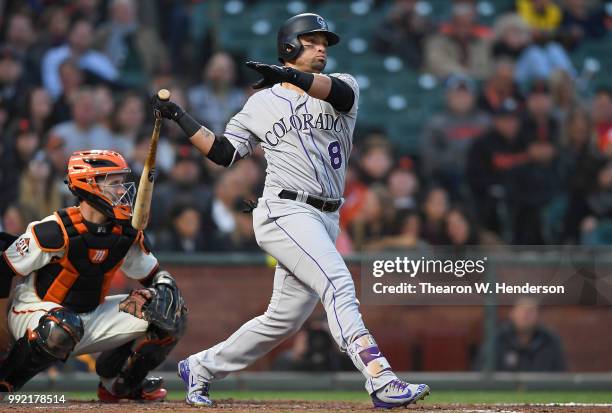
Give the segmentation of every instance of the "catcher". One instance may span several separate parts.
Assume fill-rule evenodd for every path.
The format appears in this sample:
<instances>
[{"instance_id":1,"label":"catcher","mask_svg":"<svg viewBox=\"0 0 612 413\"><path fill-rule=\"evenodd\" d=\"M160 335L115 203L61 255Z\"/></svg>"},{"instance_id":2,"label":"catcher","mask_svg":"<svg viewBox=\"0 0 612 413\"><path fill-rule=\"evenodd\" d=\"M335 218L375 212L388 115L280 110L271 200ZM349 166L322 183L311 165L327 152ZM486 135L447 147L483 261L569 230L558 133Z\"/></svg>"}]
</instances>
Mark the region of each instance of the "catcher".
<instances>
[{"instance_id":1,"label":"catcher","mask_svg":"<svg viewBox=\"0 0 612 413\"><path fill-rule=\"evenodd\" d=\"M143 233L132 228L129 222L135 190L133 182L124 182L130 169L120 153L104 150L74 152L68 162L67 186L79 200L78 206L60 210L40 221L31 223L24 234L15 239L3 233L0 239L0 249L6 249L0 258L0 298L9 297L12 278L16 276L24 280L14 290L8 316L9 331L15 341L8 356L0 365L0 391L17 391L30 379L56 362L81 354L101 352L96 363L96 371L100 377L98 396L101 401L114 402L124 399L155 401L163 400L167 392L160 377L145 378L148 372L160 364L170 352L184 332L186 321L186 311L181 294L172 275L160 268ZM119 268L130 278L139 280L143 287L126 295L106 296L113 276Z\"/></svg>"}]
</instances>

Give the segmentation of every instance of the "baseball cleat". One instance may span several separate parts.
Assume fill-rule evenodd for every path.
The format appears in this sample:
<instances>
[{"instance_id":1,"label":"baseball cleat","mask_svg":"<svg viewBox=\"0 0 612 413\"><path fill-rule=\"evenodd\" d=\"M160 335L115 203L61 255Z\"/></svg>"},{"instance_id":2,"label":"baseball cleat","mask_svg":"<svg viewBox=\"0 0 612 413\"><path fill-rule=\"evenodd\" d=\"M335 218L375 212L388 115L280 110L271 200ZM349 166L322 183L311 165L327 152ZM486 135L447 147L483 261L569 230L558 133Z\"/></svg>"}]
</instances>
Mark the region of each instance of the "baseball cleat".
<instances>
[{"instance_id":1,"label":"baseball cleat","mask_svg":"<svg viewBox=\"0 0 612 413\"><path fill-rule=\"evenodd\" d=\"M163 379L160 377L152 377L148 378L145 378L141 384L136 389L125 395L117 395L110 391L101 383L99 383L97 394L100 401L108 403L115 403L121 400L134 400L146 402L154 402L163 401L167 394L167 390L161 386L163 386Z\"/></svg>"},{"instance_id":2,"label":"baseball cleat","mask_svg":"<svg viewBox=\"0 0 612 413\"><path fill-rule=\"evenodd\" d=\"M411 384L398 379L395 379L371 395L372 401L375 408L392 408L406 406L423 399L430 393L429 387L425 384Z\"/></svg>"},{"instance_id":3,"label":"baseball cleat","mask_svg":"<svg viewBox=\"0 0 612 413\"><path fill-rule=\"evenodd\" d=\"M195 374L192 374L189 365L189 358L187 358L178 362L178 375L186 385L187 395L185 399L186 403L193 406L206 407L211 407L214 403L209 397L210 383L199 377Z\"/></svg>"}]
</instances>

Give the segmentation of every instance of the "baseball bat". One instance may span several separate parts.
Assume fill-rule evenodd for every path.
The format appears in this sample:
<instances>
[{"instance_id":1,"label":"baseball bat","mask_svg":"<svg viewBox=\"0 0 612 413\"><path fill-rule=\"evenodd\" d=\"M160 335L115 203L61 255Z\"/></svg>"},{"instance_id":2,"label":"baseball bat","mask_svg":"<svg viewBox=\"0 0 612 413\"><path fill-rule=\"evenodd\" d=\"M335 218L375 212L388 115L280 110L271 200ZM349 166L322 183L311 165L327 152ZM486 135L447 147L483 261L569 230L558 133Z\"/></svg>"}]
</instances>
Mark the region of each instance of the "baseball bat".
<instances>
[{"instance_id":1,"label":"baseball bat","mask_svg":"<svg viewBox=\"0 0 612 413\"><path fill-rule=\"evenodd\" d=\"M140 179L131 222L132 226L138 230L142 230L148 225L153 190L155 177L155 167L156 155L162 120L161 114L155 110L155 122L147 157ZM161 101L168 101L170 98L170 92L166 89L162 89L158 91L157 96Z\"/></svg>"}]
</instances>

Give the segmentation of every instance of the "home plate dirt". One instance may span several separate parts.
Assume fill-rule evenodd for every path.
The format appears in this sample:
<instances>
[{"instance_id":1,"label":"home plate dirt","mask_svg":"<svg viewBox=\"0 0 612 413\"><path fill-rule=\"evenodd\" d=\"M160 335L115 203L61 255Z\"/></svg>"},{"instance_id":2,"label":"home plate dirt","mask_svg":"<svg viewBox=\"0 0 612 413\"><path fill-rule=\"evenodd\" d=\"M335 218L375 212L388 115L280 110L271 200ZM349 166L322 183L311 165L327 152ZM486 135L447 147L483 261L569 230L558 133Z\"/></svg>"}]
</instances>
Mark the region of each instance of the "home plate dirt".
<instances>
[{"instance_id":1,"label":"home plate dirt","mask_svg":"<svg viewBox=\"0 0 612 413\"><path fill-rule=\"evenodd\" d=\"M375 410L367 403L327 401L323 402L285 400L281 401L257 401L226 399L220 399L214 408L196 408L185 405L183 402L175 401L148 404L144 403L126 402L115 404L107 404L91 401L70 401L62 405L10 405L4 402L0 407L0 411L21 412L45 411L45 413L52 412L122 412L138 413L167 412L179 413L188 412L193 413L197 411L215 413L223 413L236 412L241 413L261 411L267 413L302 412L310 413L329 412L386 412L386 410ZM401 412L428 413L520 413L543 412L551 413L564 412L589 413L610 412L612 408L610 404L501 404L464 404L425 404L409 406L406 410L398 409L393 411Z\"/></svg>"}]
</instances>

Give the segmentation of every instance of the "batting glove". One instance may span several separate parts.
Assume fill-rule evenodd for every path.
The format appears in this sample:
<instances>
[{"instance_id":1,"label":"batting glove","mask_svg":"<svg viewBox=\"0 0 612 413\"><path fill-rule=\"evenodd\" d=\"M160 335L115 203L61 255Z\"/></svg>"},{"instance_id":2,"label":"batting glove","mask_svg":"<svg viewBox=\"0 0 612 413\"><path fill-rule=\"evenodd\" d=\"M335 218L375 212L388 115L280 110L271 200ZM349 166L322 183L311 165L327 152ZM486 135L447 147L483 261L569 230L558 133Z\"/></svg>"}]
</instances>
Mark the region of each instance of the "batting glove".
<instances>
[{"instance_id":1,"label":"batting glove","mask_svg":"<svg viewBox=\"0 0 612 413\"><path fill-rule=\"evenodd\" d=\"M301 76L305 74L293 68L284 66L271 65L251 61L246 62L246 66L256 71L262 75L262 79L251 86L255 89L259 89L271 86L277 83L287 82L301 86L299 83Z\"/></svg>"},{"instance_id":2,"label":"batting glove","mask_svg":"<svg viewBox=\"0 0 612 413\"><path fill-rule=\"evenodd\" d=\"M170 119L176 121L180 119L185 112L180 106L175 103L171 101L162 101L155 94L151 100L154 111L159 112L163 118Z\"/></svg>"}]
</instances>

